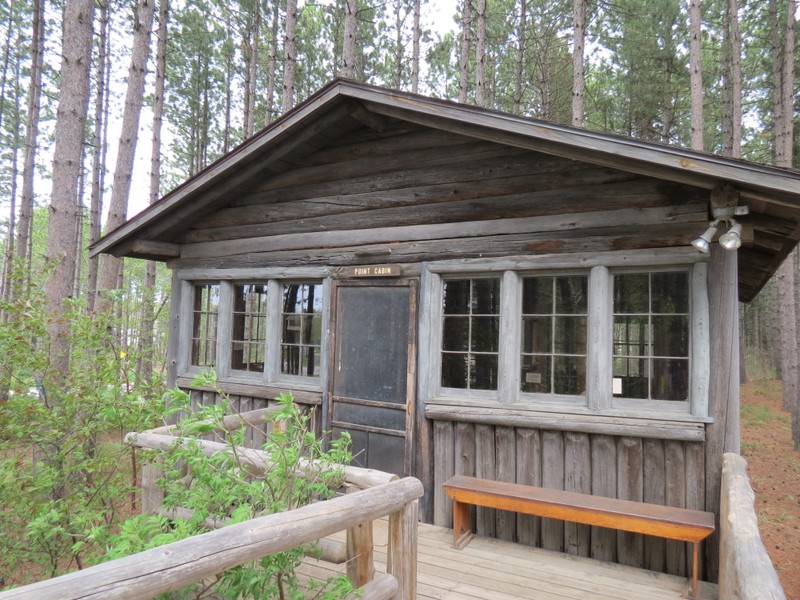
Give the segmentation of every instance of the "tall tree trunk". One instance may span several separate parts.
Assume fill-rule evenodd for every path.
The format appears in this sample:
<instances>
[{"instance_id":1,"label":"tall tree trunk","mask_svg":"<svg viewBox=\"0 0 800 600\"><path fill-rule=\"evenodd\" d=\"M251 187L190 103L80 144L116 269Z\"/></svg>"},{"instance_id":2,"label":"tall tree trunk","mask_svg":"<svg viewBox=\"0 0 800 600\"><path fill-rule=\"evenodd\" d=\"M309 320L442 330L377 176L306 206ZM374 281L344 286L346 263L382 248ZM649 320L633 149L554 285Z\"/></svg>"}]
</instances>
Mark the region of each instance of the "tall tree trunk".
<instances>
[{"instance_id":1,"label":"tall tree trunk","mask_svg":"<svg viewBox=\"0 0 800 600\"><path fill-rule=\"evenodd\" d=\"M107 150L107 114L108 89L106 81L110 69L109 60L110 54L108 45L109 35L108 1L100 3L98 51L96 70L97 83L95 101L94 116L92 177L89 222L89 240L92 244L100 238L101 230L101 221L106 154ZM89 259L86 294L88 309L94 311L96 301L99 257L95 256Z\"/></svg>"},{"instance_id":2,"label":"tall tree trunk","mask_svg":"<svg viewBox=\"0 0 800 600\"><path fill-rule=\"evenodd\" d=\"M414 0L413 17L413 37L412 60L411 89L412 93L418 93L419 85L420 61L420 48L421 28L420 24L421 8L421 0Z\"/></svg>"},{"instance_id":3,"label":"tall tree trunk","mask_svg":"<svg viewBox=\"0 0 800 600\"><path fill-rule=\"evenodd\" d=\"M587 0L573 0L573 82L572 105L572 125L576 127L582 127L584 118L584 96L585 84L584 61L584 53L586 18L586 6Z\"/></svg>"},{"instance_id":4,"label":"tall tree trunk","mask_svg":"<svg viewBox=\"0 0 800 600\"><path fill-rule=\"evenodd\" d=\"M702 71L701 36L701 0L690 0L690 86L691 108L691 148L702 152L704 148L703 121L703 94Z\"/></svg>"},{"instance_id":5,"label":"tall tree trunk","mask_svg":"<svg viewBox=\"0 0 800 600\"><path fill-rule=\"evenodd\" d=\"M395 43L394 50L395 54L394 59L394 89L400 90L402 85L404 48L403 47L403 33L404 19L402 16L403 2L399 1L394 4L395 16Z\"/></svg>"},{"instance_id":6,"label":"tall tree trunk","mask_svg":"<svg viewBox=\"0 0 800 600\"><path fill-rule=\"evenodd\" d=\"M478 0L477 9L477 25L476 48L476 104L482 107L486 106L486 82L485 78L486 68L486 22L487 0Z\"/></svg>"},{"instance_id":7,"label":"tall tree trunk","mask_svg":"<svg viewBox=\"0 0 800 600\"><path fill-rule=\"evenodd\" d=\"M161 138L163 118L166 65L167 33L169 14L169 0L159 0L157 38L156 45L152 135L150 167L150 206L160 198L161 152ZM154 308L156 273L156 262L147 260L145 268L145 277L144 282L137 368L139 381L146 382L152 380L153 370Z\"/></svg>"},{"instance_id":8,"label":"tall tree trunk","mask_svg":"<svg viewBox=\"0 0 800 600\"><path fill-rule=\"evenodd\" d=\"M14 93L13 115L14 121L13 125L11 171L9 197L9 218L7 234L7 251L3 262L0 283L0 299L11 297L14 283L11 273L13 267L15 251L16 206L18 193L20 134L22 120L20 94ZM14 70L15 81L19 83L21 76L21 62L17 59ZM6 400L7 392L0 387L0 401ZM4 315L0 311L0 320L5 320Z\"/></svg>"},{"instance_id":9,"label":"tall tree trunk","mask_svg":"<svg viewBox=\"0 0 800 600\"><path fill-rule=\"evenodd\" d=\"M461 103L466 103L468 94L470 54L472 34L471 0L462 0L461 23L461 31L462 35L461 39L459 73L459 94L458 101Z\"/></svg>"},{"instance_id":10,"label":"tall tree trunk","mask_svg":"<svg viewBox=\"0 0 800 600\"><path fill-rule=\"evenodd\" d=\"M358 0L345 0L344 31L343 58L343 66L342 77L352 80L355 76L357 23Z\"/></svg>"},{"instance_id":11,"label":"tall tree trunk","mask_svg":"<svg viewBox=\"0 0 800 600\"><path fill-rule=\"evenodd\" d=\"M516 114L521 114L521 107L523 92L523 74L525 64L527 29L528 0L520 0L519 5L518 22L517 49L515 67L514 94L512 111Z\"/></svg>"},{"instance_id":12,"label":"tall tree trunk","mask_svg":"<svg viewBox=\"0 0 800 600\"><path fill-rule=\"evenodd\" d=\"M107 232L116 229L125 222L138 134L139 122L144 96L145 77L150 47L150 34L152 28L155 0L139 0L134 17L133 45L129 70L127 89L108 217L106 223ZM118 288L122 267L122 259L107 254L102 260L98 280L99 290L111 290Z\"/></svg>"},{"instance_id":13,"label":"tall tree trunk","mask_svg":"<svg viewBox=\"0 0 800 600\"><path fill-rule=\"evenodd\" d=\"M285 113L294 106L295 77L296 61L296 48L297 4L297 0L287 0L286 13L286 20L284 38L284 62L283 93L282 111Z\"/></svg>"},{"instance_id":14,"label":"tall tree trunk","mask_svg":"<svg viewBox=\"0 0 800 600\"><path fill-rule=\"evenodd\" d=\"M246 100L244 108L244 126L246 139L252 136L254 131L254 127L255 105L259 42L261 18L260 11L260 1L256 1L251 26L248 32L248 40L246 46L248 50L247 78L246 83L245 96Z\"/></svg>"},{"instance_id":15,"label":"tall tree trunk","mask_svg":"<svg viewBox=\"0 0 800 600\"><path fill-rule=\"evenodd\" d=\"M63 29L62 58L60 77L61 86L56 117L52 188L48 231L47 262L55 266L45 285L45 294L49 309L53 317L49 327L50 341L50 373L47 389L51 395L61 388L60 382L67 378L69 373L69 348L67 324L64 318L64 302L72 293L75 268L77 242L75 235L82 150L89 99L89 72L91 61L92 28L94 0L66 0Z\"/></svg>"},{"instance_id":16,"label":"tall tree trunk","mask_svg":"<svg viewBox=\"0 0 800 600\"><path fill-rule=\"evenodd\" d=\"M271 34L270 54L268 66L267 82L266 105L264 124L265 126L273 121L275 117L275 96L276 80L278 60L278 46L279 21L280 11L277 2L273 7Z\"/></svg>"},{"instance_id":17,"label":"tall tree trunk","mask_svg":"<svg viewBox=\"0 0 800 600\"><path fill-rule=\"evenodd\" d=\"M739 158L741 154L741 122L742 118L741 97L742 92L741 69L741 42L739 30L738 11L738 0L726 0L723 13L723 77L722 96L722 155Z\"/></svg>"},{"instance_id":18,"label":"tall tree trunk","mask_svg":"<svg viewBox=\"0 0 800 600\"><path fill-rule=\"evenodd\" d=\"M28 117L25 138L25 153L23 165L22 190L17 231L16 252L21 261L30 260L29 249L32 232L32 227L34 200L34 187L37 145L42 89L42 78L44 43L44 0L34 0L33 29L31 52L31 65L27 104Z\"/></svg>"}]
</instances>

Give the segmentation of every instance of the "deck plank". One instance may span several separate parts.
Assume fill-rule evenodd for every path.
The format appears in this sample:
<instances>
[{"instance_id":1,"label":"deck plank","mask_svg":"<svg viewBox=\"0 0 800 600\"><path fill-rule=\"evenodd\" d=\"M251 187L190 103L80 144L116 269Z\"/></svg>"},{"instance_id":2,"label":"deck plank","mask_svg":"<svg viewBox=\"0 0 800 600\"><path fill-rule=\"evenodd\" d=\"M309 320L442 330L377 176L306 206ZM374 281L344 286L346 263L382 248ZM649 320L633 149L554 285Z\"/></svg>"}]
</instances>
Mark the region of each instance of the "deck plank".
<instances>
[{"instance_id":1,"label":"deck plank","mask_svg":"<svg viewBox=\"0 0 800 600\"><path fill-rule=\"evenodd\" d=\"M686 578L539 549L499 540L477 536L461 551L452 548L452 530L427 524L420 524L418 546L418 598L436 600L514 600L523 599L620 600L677 600L685 598L689 583ZM376 570L385 573L387 526L384 520L375 522L374 538ZM345 570L344 566L308 559L302 569L304 575L320 579ZM700 595L701 600L718 600L717 586L701 582ZM344 539L340 533L336 538Z\"/></svg>"}]
</instances>

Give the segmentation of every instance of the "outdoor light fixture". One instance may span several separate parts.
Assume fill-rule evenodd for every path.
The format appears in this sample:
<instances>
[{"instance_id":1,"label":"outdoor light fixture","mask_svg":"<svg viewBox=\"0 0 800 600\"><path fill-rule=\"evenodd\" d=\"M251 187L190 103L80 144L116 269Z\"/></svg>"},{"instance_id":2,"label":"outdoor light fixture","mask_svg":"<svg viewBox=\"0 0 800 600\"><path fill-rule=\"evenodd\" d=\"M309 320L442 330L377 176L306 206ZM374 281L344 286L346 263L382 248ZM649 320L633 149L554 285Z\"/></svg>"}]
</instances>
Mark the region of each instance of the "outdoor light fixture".
<instances>
[{"instance_id":1,"label":"outdoor light fixture","mask_svg":"<svg viewBox=\"0 0 800 600\"><path fill-rule=\"evenodd\" d=\"M713 213L715 218L703 234L692 242L692 246L702 253L706 254L710 252L710 246L719 227L722 223L726 223L728 227L727 231L719 237L719 242L721 246L727 250L736 250L741 246L742 230L742 225L735 220L734 216L741 216L746 215L750 212L747 206L734 206L726 207L714 208Z\"/></svg>"},{"instance_id":2,"label":"outdoor light fixture","mask_svg":"<svg viewBox=\"0 0 800 600\"><path fill-rule=\"evenodd\" d=\"M719 242L722 247L728 250L737 250L741 245L741 238L742 226L733 219L729 220L730 226L728 231L720 236Z\"/></svg>"}]
</instances>

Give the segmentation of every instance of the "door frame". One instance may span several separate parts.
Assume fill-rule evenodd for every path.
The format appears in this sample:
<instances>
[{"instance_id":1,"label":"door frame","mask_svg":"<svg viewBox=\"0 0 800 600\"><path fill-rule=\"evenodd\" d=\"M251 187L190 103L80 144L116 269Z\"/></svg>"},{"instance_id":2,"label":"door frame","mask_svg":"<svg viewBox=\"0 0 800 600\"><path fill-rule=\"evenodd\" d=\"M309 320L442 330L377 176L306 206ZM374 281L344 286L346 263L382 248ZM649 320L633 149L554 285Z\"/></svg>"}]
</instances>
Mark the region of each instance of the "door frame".
<instances>
[{"instance_id":1,"label":"door frame","mask_svg":"<svg viewBox=\"0 0 800 600\"><path fill-rule=\"evenodd\" d=\"M379 278L335 278L332 282L331 291L330 332L328 338L328 374L325 395L327 399L327 417L325 426L328 431L326 436L329 440L334 424L334 392L337 358L337 349L339 288L398 287L405 287L409 289L409 312L407 337L406 398L404 469L406 475L414 475L415 461L414 445L416 414L417 327L419 296L419 277Z\"/></svg>"}]
</instances>

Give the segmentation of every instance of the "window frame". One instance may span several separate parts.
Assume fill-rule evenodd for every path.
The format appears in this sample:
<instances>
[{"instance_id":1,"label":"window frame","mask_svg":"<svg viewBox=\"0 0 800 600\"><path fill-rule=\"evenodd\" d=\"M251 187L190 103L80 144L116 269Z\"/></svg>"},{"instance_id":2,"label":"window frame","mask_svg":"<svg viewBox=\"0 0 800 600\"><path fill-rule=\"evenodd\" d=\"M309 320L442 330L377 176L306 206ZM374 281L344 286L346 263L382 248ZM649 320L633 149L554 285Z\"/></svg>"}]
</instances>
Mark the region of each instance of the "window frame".
<instances>
[{"instance_id":1,"label":"window frame","mask_svg":"<svg viewBox=\"0 0 800 600\"><path fill-rule=\"evenodd\" d=\"M179 315L190 315L178 323L176 349L176 378L192 377L207 369L191 364L191 341L195 287L199 285L220 284L220 300L218 310L215 371L220 382L226 382L280 387L313 392L322 392L327 384L328 358L328 335L330 324L330 304L331 274L329 269L298 268L294 269L211 269L207 270L187 269L177 271L175 277L179 285ZM283 289L286 284L309 283L321 285L322 302L320 360L319 375L313 377L281 374L282 302ZM267 285L267 304L264 372L232 369L232 352L235 286L246 284Z\"/></svg>"},{"instance_id":2,"label":"window frame","mask_svg":"<svg viewBox=\"0 0 800 600\"><path fill-rule=\"evenodd\" d=\"M660 257L650 251L637 254L610 252L576 258L569 255L437 262L424 265L421 278L422 318L420 328L430 332L430 340L420 348L420 365L429 365L431 372L421 379L420 392L423 403L481 408L568 413L583 415L698 422L711 422L708 415L709 361L709 320L707 281L708 259L684 252L665 251ZM685 401L615 398L612 393L613 357L613 274L628 272L662 272L667 271L687 271L689 282L689 398ZM579 396L521 392L522 278L535 276L584 275L588 275L586 393ZM443 313L443 284L444 280L489 277L501 277L499 384L496 392L490 393L441 387L441 360Z\"/></svg>"}]
</instances>

